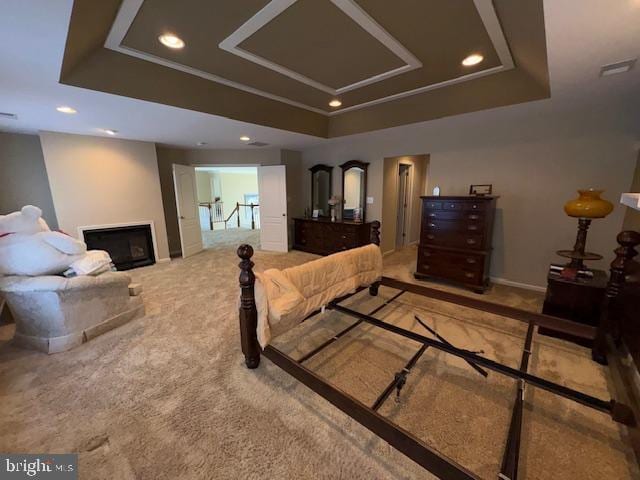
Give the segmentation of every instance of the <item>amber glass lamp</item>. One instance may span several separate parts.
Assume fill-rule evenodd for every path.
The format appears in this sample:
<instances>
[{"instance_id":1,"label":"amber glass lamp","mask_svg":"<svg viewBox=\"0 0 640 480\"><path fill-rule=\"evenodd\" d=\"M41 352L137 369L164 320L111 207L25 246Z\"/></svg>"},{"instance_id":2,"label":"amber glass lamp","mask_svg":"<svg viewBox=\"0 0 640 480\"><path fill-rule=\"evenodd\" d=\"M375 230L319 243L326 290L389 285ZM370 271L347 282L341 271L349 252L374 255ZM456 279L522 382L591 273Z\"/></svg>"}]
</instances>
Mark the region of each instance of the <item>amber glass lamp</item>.
<instances>
[{"instance_id":1,"label":"amber glass lamp","mask_svg":"<svg viewBox=\"0 0 640 480\"><path fill-rule=\"evenodd\" d=\"M571 259L568 267L580 270L584 269L584 260L597 260L602 259L601 255L589 252L585 252L587 232L592 220L606 217L613 209L612 203L599 197L604 190L586 189L584 190L578 190L579 197L566 203L564 207L565 213L571 217L578 218L578 230L575 244L572 250L563 250L557 251L557 254L563 257Z\"/></svg>"}]
</instances>

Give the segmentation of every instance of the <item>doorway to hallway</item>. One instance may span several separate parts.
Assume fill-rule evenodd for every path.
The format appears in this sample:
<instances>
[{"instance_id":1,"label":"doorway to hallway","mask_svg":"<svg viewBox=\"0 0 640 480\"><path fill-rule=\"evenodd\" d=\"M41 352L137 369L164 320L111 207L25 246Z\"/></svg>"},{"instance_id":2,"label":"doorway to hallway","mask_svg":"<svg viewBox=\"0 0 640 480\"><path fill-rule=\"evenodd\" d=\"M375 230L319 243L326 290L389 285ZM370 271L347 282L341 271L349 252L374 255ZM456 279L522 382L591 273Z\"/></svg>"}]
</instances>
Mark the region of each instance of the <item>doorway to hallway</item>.
<instances>
[{"instance_id":1,"label":"doorway to hallway","mask_svg":"<svg viewBox=\"0 0 640 480\"><path fill-rule=\"evenodd\" d=\"M259 246L260 230L260 205L258 189L258 169L254 166L207 166L205 167L196 167L196 181L199 212L200 227L204 248L211 248L235 246L244 243L251 243L255 248Z\"/></svg>"}]
</instances>

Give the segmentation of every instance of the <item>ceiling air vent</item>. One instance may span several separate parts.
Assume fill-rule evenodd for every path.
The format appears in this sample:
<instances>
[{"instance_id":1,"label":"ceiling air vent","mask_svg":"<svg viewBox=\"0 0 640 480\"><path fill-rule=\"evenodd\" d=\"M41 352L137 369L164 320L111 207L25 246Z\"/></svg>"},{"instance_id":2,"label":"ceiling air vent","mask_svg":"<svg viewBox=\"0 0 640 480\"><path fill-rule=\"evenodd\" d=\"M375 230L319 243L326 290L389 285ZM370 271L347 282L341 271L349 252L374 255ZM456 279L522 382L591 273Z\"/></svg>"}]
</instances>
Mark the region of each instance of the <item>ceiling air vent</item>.
<instances>
[{"instance_id":1,"label":"ceiling air vent","mask_svg":"<svg viewBox=\"0 0 640 480\"><path fill-rule=\"evenodd\" d=\"M18 117L17 114L8 113L4 112L0 112L0 119L6 119L17 120Z\"/></svg>"},{"instance_id":2,"label":"ceiling air vent","mask_svg":"<svg viewBox=\"0 0 640 480\"><path fill-rule=\"evenodd\" d=\"M262 147L267 146L270 144L263 142L256 141L254 142L248 144L248 145L258 147Z\"/></svg>"},{"instance_id":3,"label":"ceiling air vent","mask_svg":"<svg viewBox=\"0 0 640 480\"><path fill-rule=\"evenodd\" d=\"M635 64L637 59L628 59L630 60L623 61L602 66L600 72L600 76L608 76L627 72L632 69Z\"/></svg>"}]
</instances>

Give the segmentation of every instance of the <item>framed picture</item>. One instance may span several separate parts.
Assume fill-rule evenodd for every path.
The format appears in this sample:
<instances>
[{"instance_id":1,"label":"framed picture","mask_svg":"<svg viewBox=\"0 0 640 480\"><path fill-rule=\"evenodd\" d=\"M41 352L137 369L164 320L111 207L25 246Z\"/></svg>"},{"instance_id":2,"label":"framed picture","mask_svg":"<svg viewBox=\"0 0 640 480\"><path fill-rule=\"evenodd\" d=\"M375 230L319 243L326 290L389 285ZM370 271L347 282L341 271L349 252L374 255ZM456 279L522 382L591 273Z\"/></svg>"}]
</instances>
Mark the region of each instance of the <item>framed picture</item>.
<instances>
[{"instance_id":1,"label":"framed picture","mask_svg":"<svg viewBox=\"0 0 640 480\"><path fill-rule=\"evenodd\" d=\"M485 184L483 185L471 185L469 191L469 195L482 196L491 195L492 193L492 185L490 184Z\"/></svg>"},{"instance_id":2,"label":"framed picture","mask_svg":"<svg viewBox=\"0 0 640 480\"><path fill-rule=\"evenodd\" d=\"M312 218L317 219L319 216L319 209L314 209L312 213Z\"/></svg>"}]
</instances>

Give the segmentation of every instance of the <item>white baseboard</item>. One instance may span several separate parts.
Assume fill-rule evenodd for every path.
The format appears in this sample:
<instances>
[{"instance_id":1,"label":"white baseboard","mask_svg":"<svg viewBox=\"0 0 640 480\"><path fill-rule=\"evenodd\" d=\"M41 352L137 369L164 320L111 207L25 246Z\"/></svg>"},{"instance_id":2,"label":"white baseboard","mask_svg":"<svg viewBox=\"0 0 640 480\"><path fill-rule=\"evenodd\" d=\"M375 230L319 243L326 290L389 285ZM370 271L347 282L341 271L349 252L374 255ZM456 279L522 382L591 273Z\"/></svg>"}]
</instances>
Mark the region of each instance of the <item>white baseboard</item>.
<instances>
[{"instance_id":1,"label":"white baseboard","mask_svg":"<svg viewBox=\"0 0 640 480\"><path fill-rule=\"evenodd\" d=\"M397 250L393 249L382 253L382 256L385 257L390 255L396 251Z\"/></svg>"},{"instance_id":2,"label":"white baseboard","mask_svg":"<svg viewBox=\"0 0 640 480\"><path fill-rule=\"evenodd\" d=\"M546 287L542 286L534 285L518 282L513 281L506 279L498 277L492 277L490 278L493 283L521 288L538 292L546 292Z\"/></svg>"},{"instance_id":3,"label":"white baseboard","mask_svg":"<svg viewBox=\"0 0 640 480\"><path fill-rule=\"evenodd\" d=\"M163 258L156 260L156 263L160 264L163 263L167 263L171 261L171 258L167 257L168 258Z\"/></svg>"}]
</instances>

